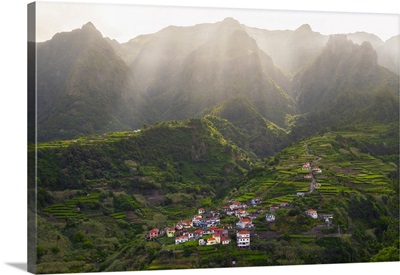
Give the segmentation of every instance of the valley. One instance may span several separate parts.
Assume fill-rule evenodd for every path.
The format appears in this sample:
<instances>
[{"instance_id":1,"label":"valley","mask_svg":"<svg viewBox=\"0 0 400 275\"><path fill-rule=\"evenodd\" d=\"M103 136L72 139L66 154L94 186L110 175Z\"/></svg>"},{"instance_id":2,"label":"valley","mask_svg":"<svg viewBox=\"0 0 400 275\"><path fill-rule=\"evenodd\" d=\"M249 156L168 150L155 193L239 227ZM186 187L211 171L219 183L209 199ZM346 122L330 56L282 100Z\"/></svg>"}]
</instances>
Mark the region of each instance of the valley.
<instances>
[{"instance_id":1,"label":"valley","mask_svg":"<svg viewBox=\"0 0 400 275\"><path fill-rule=\"evenodd\" d=\"M313 31L307 23L295 30L273 31L248 27L230 17L221 21L186 27L170 26L152 34L138 36L125 43L107 38L90 22L75 30L55 34L51 40L27 46L37 55L37 98L30 95L30 113L35 113L37 121L31 120L28 146L30 215L34 216L37 233L34 256L38 273L119 271L366 262L375 261L399 261L399 76L393 61L397 53L391 50L400 36L384 41L372 34L359 33L323 35Z\"/></svg>"},{"instance_id":2,"label":"valley","mask_svg":"<svg viewBox=\"0 0 400 275\"><path fill-rule=\"evenodd\" d=\"M53 169L51 177L60 183L66 179L69 187L49 186L50 182L43 181L38 193L39 205L39 272L53 272L63 265L63 270L97 271L212 267L239 266L370 261L373 256L386 246L392 247L396 237L398 197L396 153L392 154L398 140L391 133L396 125L365 125L350 131L329 132L296 142L270 157L260 160L241 151L223 137L204 121L189 121L183 122L167 122L131 132L111 133L68 141L57 141L39 144L38 155L45 161L64 163L65 168ZM165 229L177 226L180 222L197 217L200 208L204 209L203 217L218 217L219 222L212 225L225 231L231 243L199 246L197 238L177 245L174 239L200 228L192 226L177 231L168 238ZM236 232L247 229L251 239L249 248L237 249ZM311 171L301 169L307 162L323 171L314 173L316 182L313 192L309 192L311 179L304 178ZM244 217L225 211L232 201L247 205ZM314 209L319 213L333 216L328 225L321 218L313 219L305 214L308 209ZM162 230L159 237L147 240L149 230L155 228ZM373 152L373 145L386 144L388 151ZM40 171L48 165L41 164L38 176L50 178L49 171ZM193 153L193 147L198 147L206 153L201 157ZM66 158L71 158L74 151L75 161L65 162ZM131 156L127 158L125 148L129 148ZM211 137L192 135L201 132ZM275 218L272 222L265 219L271 215ZM205 242L213 235L204 235ZM257 203L251 204L253 198L258 198ZM84 166L81 172L73 169ZM137 158L144 153L147 158ZM249 219L242 225L243 217ZM303 256L302 251L307 251L307 257ZM114 167L105 169L108 163ZM366 143L372 147L363 147ZM185 135L187 129L191 134Z\"/></svg>"}]
</instances>

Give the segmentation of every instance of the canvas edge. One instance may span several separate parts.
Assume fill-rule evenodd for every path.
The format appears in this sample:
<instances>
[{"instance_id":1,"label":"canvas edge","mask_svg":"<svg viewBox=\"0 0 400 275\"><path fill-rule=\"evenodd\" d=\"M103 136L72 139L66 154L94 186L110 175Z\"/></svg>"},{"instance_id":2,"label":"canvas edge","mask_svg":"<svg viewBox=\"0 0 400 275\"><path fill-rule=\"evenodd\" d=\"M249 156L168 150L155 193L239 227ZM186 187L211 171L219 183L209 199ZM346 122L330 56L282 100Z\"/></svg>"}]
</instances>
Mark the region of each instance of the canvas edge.
<instances>
[{"instance_id":1,"label":"canvas edge","mask_svg":"<svg viewBox=\"0 0 400 275\"><path fill-rule=\"evenodd\" d=\"M36 273L37 255L37 219L36 212L37 208L36 163L36 3L35 2L27 4L27 84L27 102L28 106L27 127L27 161L28 165L27 178L27 247L27 271L31 273Z\"/></svg>"}]
</instances>

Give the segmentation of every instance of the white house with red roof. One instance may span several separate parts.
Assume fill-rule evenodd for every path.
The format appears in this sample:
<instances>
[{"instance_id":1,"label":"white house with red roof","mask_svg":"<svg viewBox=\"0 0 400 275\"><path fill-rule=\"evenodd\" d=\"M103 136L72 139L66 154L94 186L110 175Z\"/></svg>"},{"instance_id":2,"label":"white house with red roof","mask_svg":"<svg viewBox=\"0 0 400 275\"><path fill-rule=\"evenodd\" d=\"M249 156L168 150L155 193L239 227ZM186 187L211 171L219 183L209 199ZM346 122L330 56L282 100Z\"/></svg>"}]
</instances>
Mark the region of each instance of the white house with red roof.
<instances>
[{"instance_id":1,"label":"white house with red roof","mask_svg":"<svg viewBox=\"0 0 400 275\"><path fill-rule=\"evenodd\" d=\"M188 241L189 241L189 237L186 235L182 235L184 236L179 236L175 238L175 244L179 244L184 243Z\"/></svg>"},{"instance_id":2,"label":"white house with red roof","mask_svg":"<svg viewBox=\"0 0 400 275\"><path fill-rule=\"evenodd\" d=\"M231 240L230 239L225 237L221 237L221 244L224 245L228 245L229 244Z\"/></svg>"},{"instance_id":3,"label":"white house with red roof","mask_svg":"<svg viewBox=\"0 0 400 275\"><path fill-rule=\"evenodd\" d=\"M252 222L250 218L244 217L246 218L241 218L239 222L235 224L238 229L243 229L247 228L252 227Z\"/></svg>"},{"instance_id":4,"label":"white house with red roof","mask_svg":"<svg viewBox=\"0 0 400 275\"><path fill-rule=\"evenodd\" d=\"M246 248L250 247L250 233L249 231L241 230L242 231L238 231L236 235L236 240L238 248Z\"/></svg>"},{"instance_id":5,"label":"white house with red roof","mask_svg":"<svg viewBox=\"0 0 400 275\"><path fill-rule=\"evenodd\" d=\"M214 238L208 238L207 241L206 245L213 245L217 244L217 240Z\"/></svg>"},{"instance_id":6,"label":"white house with red roof","mask_svg":"<svg viewBox=\"0 0 400 275\"><path fill-rule=\"evenodd\" d=\"M235 216L239 218L246 217L248 216L248 212L246 210L242 209L237 209L235 212Z\"/></svg>"},{"instance_id":7,"label":"white house with red roof","mask_svg":"<svg viewBox=\"0 0 400 275\"><path fill-rule=\"evenodd\" d=\"M197 239L201 238L203 235L203 230L199 229L198 229L194 231L194 238Z\"/></svg>"},{"instance_id":8,"label":"white house with red roof","mask_svg":"<svg viewBox=\"0 0 400 275\"><path fill-rule=\"evenodd\" d=\"M318 214L316 210L312 209L309 209L305 211L305 214L314 219L317 219L318 218Z\"/></svg>"},{"instance_id":9,"label":"white house with red roof","mask_svg":"<svg viewBox=\"0 0 400 275\"><path fill-rule=\"evenodd\" d=\"M312 176L309 172L309 174L304 175L304 179L311 179L312 177Z\"/></svg>"},{"instance_id":10,"label":"white house with red roof","mask_svg":"<svg viewBox=\"0 0 400 275\"><path fill-rule=\"evenodd\" d=\"M212 235L212 238L214 238L218 244L219 243L221 242L221 237L219 233L215 233Z\"/></svg>"},{"instance_id":11,"label":"white house with red roof","mask_svg":"<svg viewBox=\"0 0 400 275\"><path fill-rule=\"evenodd\" d=\"M247 205L244 203L237 201L233 201L233 203L229 206L231 210L243 209L247 208Z\"/></svg>"},{"instance_id":12,"label":"white house with red roof","mask_svg":"<svg viewBox=\"0 0 400 275\"><path fill-rule=\"evenodd\" d=\"M309 162L306 162L302 167L302 169L303 171L308 170L310 170L311 166Z\"/></svg>"},{"instance_id":13,"label":"white house with red roof","mask_svg":"<svg viewBox=\"0 0 400 275\"><path fill-rule=\"evenodd\" d=\"M321 169L317 166L316 166L312 168L312 171L316 173L322 173L322 169Z\"/></svg>"}]
</instances>

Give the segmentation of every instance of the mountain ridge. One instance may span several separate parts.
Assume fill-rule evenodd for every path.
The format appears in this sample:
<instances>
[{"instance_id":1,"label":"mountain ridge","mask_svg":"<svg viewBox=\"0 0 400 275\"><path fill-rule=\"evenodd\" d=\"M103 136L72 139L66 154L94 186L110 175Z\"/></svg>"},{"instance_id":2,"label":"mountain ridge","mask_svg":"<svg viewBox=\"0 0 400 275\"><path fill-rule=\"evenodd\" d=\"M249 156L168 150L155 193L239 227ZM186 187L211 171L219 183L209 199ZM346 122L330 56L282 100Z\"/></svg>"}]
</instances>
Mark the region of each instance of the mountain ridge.
<instances>
[{"instance_id":1,"label":"mountain ridge","mask_svg":"<svg viewBox=\"0 0 400 275\"><path fill-rule=\"evenodd\" d=\"M389 54L398 40L394 38L379 45L379 51L366 42L347 47L354 52L347 56L354 63L334 69L335 58L326 58L325 66L310 71L310 66L330 49L330 55L335 56L332 36L328 37L313 31L310 25L305 24L292 31L271 31L247 27L231 17L216 23L206 23L188 27L169 26L153 34L139 36L123 44L102 36L101 32L90 22L71 32L58 33L49 41L38 43L38 106L39 140L45 140L118 130L139 128L144 124L152 124L158 121L202 117L210 110L232 97L245 96L263 117L288 130L287 117L295 116L311 110L305 104L309 101L305 91L335 90L341 91L373 85L369 89L387 84L393 89L395 76L378 68L383 62L395 68L396 62L391 61ZM346 50L342 50L336 58L345 61ZM323 105L334 98L326 95L321 98ZM346 74L336 75L333 70L348 71L351 79ZM322 86L314 81L325 77L327 81ZM377 38L372 35L353 34L359 37ZM331 78L332 74L342 79L337 83ZM282 67L286 59L293 62ZM332 70L323 76L322 71ZM88 119L89 112L95 114ZM345 47L347 42L342 45L335 48ZM347 36L343 41L351 41ZM97 103L91 105L90 99ZM386 59L381 58L386 54Z\"/></svg>"}]
</instances>

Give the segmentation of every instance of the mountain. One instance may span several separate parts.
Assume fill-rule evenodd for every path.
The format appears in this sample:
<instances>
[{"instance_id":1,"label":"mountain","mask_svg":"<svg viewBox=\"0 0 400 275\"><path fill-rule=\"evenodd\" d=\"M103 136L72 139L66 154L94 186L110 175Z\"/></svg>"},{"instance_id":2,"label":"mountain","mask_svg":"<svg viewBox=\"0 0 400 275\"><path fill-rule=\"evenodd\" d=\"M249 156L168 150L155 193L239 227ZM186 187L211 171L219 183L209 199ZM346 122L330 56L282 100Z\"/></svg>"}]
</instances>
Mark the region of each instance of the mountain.
<instances>
[{"instance_id":1,"label":"mountain","mask_svg":"<svg viewBox=\"0 0 400 275\"><path fill-rule=\"evenodd\" d=\"M331 36L323 51L310 65L301 72L295 76L294 85L297 89L296 94L300 110L304 113L336 107L342 109L344 105L340 104L334 105L339 96L349 92L355 96L353 102L358 101L358 107L362 106L372 100L373 95L384 89L390 89L394 95L398 96L398 76L379 66L376 53L369 42L364 42L360 45L356 44L349 40L343 35Z\"/></svg>"},{"instance_id":2,"label":"mountain","mask_svg":"<svg viewBox=\"0 0 400 275\"><path fill-rule=\"evenodd\" d=\"M157 119L181 119L192 116L199 117L209 109L236 95L243 94L270 120L282 126L284 125L284 118L287 113L295 113L295 104L281 87L289 87L289 80L273 63L271 58L259 48L254 40L245 31L243 26L233 18L228 18L223 21L213 24L205 24L187 28L169 27L154 35L139 52L131 66L133 76L139 84L138 92L147 102L144 112L152 110Z\"/></svg>"},{"instance_id":3,"label":"mountain","mask_svg":"<svg viewBox=\"0 0 400 275\"><path fill-rule=\"evenodd\" d=\"M125 92L130 84L128 77L129 68L102 36L92 23L88 23L81 28L68 33L57 33L51 40L37 44L37 55L38 127L38 140L45 140L57 138L68 138L75 137L80 134L87 134L95 132L116 130L128 127L129 119L129 107L126 103Z\"/></svg>"},{"instance_id":4,"label":"mountain","mask_svg":"<svg viewBox=\"0 0 400 275\"><path fill-rule=\"evenodd\" d=\"M38 140L47 140L72 138L93 133L100 134L111 131L135 129L164 120L182 120L192 117L201 118L227 102L235 102L235 98L241 98L265 120L287 130L290 122L296 121L296 116L330 107L333 103L337 112L357 101L358 106L371 106L374 96L379 89L397 90L396 76L379 66L384 64L393 71L397 69L396 48L399 39L395 37L383 43L373 34L360 33L348 34L355 43L341 35L329 37L313 31L307 23L292 31L272 31L247 27L231 17L222 21L186 27L169 26L156 33L138 36L123 44L103 36L90 21L79 29L54 35L51 40L37 44ZM347 100L348 96L357 100Z\"/></svg>"},{"instance_id":5,"label":"mountain","mask_svg":"<svg viewBox=\"0 0 400 275\"><path fill-rule=\"evenodd\" d=\"M378 37L376 35L363 32L355 32L357 33L347 34L347 38L360 45L365 41L370 42L373 47L377 53L378 57L378 64L382 66L399 75L399 66L398 68L399 60L399 47L400 35L392 37L386 41L383 41Z\"/></svg>"},{"instance_id":6,"label":"mountain","mask_svg":"<svg viewBox=\"0 0 400 275\"><path fill-rule=\"evenodd\" d=\"M310 25L305 24L293 31L288 30L282 31L273 31L247 27L246 30L252 38L256 40L259 47L271 56L275 64L280 67L285 71L291 74L293 74L301 68L308 64L312 60L317 57L320 52L326 44L328 36L312 31Z\"/></svg>"},{"instance_id":7,"label":"mountain","mask_svg":"<svg viewBox=\"0 0 400 275\"><path fill-rule=\"evenodd\" d=\"M364 32L354 32L356 33L352 33L346 34L347 38L355 43L360 45L364 42L369 42L374 49L376 49L381 46L384 42L377 36L376 35Z\"/></svg>"},{"instance_id":8,"label":"mountain","mask_svg":"<svg viewBox=\"0 0 400 275\"><path fill-rule=\"evenodd\" d=\"M286 132L281 128L269 121L263 116L257 110L244 96L239 96L234 98L229 99L213 109L205 118L211 121L216 129L228 140L249 152L253 153L259 157L264 157L269 156L283 147L286 142Z\"/></svg>"},{"instance_id":9,"label":"mountain","mask_svg":"<svg viewBox=\"0 0 400 275\"><path fill-rule=\"evenodd\" d=\"M378 47L376 49L378 56L378 62L384 67L390 70L398 75L400 75L399 70L399 62L400 58L399 54L400 42L400 35L398 35L391 38L386 41L381 45Z\"/></svg>"}]
</instances>

